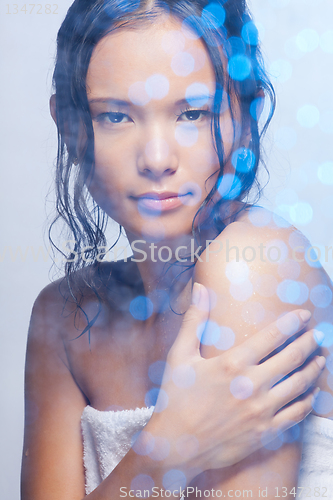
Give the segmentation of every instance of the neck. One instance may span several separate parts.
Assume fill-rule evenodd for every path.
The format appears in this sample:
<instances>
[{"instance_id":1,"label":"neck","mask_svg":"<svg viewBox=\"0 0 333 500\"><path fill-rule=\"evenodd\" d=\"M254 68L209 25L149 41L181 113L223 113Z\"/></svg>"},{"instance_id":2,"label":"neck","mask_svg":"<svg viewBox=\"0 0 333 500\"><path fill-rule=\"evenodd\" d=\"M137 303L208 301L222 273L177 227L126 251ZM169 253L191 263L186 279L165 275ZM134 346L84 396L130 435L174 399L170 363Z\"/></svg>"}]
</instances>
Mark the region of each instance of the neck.
<instances>
[{"instance_id":1,"label":"neck","mask_svg":"<svg viewBox=\"0 0 333 500\"><path fill-rule=\"evenodd\" d=\"M167 304L171 305L173 311L182 313L187 309L192 287L192 279L194 271L195 259L198 246L192 235L183 235L178 238L160 241L160 242L145 241L130 233L126 233L134 254L132 258L137 265L141 276L146 296L150 298L154 304L155 311L163 310Z\"/></svg>"},{"instance_id":2,"label":"neck","mask_svg":"<svg viewBox=\"0 0 333 500\"><path fill-rule=\"evenodd\" d=\"M134 254L132 260L137 263L146 292L149 292L157 288L170 288L179 274L189 269L194 267L195 259L198 246L192 235L183 235L177 238L159 241L149 241L139 238L135 235L127 232L127 236Z\"/></svg>"}]
</instances>

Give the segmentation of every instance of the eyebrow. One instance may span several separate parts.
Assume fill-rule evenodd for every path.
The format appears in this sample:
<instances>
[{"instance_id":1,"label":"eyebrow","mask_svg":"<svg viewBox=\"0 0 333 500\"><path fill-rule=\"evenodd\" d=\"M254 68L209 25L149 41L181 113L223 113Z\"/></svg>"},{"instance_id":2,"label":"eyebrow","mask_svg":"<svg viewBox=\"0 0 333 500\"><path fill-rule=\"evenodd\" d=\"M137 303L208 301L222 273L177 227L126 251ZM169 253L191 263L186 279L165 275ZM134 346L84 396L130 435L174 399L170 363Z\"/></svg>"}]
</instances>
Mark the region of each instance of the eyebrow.
<instances>
[{"instance_id":1,"label":"eyebrow","mask_svg":"<svg viewBox=\"0 0 333 500\"><path fill-rule=\"evenodd\" d=\"M100 103L110 103L122 106L124 106L128 107L134 104L129 101L118 99L110 98L106 98L100 97L102 98L97 98L89 100L88 99L89 104Z\"/></svg>"},{"instance_id":2,"label":"eyebrow","mask_svg":"<svg viewBox=\"0 0 333 500\"><path fill-rule=\"evenodd\" d=\"M206 100L207 102L214 100L215 96L216 95L211 94L207 95L208 94L204 94L200 95L196 95L190 96L187 98L182 99L176 102L175 104L178 106L185 105L191 103L191 101L197 101ZM208 97L208 101L207 100Z\"/></svg>"}]
</instances>

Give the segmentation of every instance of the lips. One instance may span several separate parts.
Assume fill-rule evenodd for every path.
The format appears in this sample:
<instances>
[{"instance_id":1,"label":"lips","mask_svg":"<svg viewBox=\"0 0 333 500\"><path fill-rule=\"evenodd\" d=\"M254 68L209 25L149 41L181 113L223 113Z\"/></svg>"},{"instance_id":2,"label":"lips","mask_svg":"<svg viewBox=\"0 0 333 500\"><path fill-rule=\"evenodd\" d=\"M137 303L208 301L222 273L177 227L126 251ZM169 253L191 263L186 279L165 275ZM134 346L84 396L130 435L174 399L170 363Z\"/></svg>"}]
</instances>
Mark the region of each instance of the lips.
<instances>
[{"instance_id":1,"label":"lips","mask_svg":"<svg viewBox=\"0 0 333 500\"><path fill-rule=\"evenodd\" d=\"M179 197L178 193L170 192L163 192L159 193L155 192L147 192L149 193L145 193L137 197L139 199L145 198L148 199L159 200L163 200L171 198L177 198Z\"/></svg>"},{"instance_id":2,"label":"lips","mask_svg":"<svg viewBox=\"0 0 333 500\"><path fill-rule=\"evenodd\" d=\"M158 212L162 212L178 208L183 205L186 199L192 193L181 194L183 195L173 192L150 192L137 196L131 197L138 202L139 208L144 209L150 211Z\"/></svg>"}]
</instances>

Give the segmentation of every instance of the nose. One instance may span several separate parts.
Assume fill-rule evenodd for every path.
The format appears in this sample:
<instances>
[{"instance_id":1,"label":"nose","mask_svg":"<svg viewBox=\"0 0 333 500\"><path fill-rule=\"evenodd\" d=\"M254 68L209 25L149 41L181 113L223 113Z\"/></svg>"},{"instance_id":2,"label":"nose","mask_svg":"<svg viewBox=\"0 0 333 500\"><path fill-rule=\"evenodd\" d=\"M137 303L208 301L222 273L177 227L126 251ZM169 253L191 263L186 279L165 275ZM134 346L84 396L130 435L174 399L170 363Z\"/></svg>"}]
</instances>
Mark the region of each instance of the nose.
<instances>
[{"instance_id":1,"label":"nose","mask_svg":"<svg viewBox=\"0 0 333 500\"><path fill-rule=\"evenodd\" d=\"M151 140L144 142L140 148L140 152L138 156L137 163L139 174L157 178L167 175L172 175L177 171L179 163L176 150L162 137L153 137Z\"/></svg>"}]
</instances>

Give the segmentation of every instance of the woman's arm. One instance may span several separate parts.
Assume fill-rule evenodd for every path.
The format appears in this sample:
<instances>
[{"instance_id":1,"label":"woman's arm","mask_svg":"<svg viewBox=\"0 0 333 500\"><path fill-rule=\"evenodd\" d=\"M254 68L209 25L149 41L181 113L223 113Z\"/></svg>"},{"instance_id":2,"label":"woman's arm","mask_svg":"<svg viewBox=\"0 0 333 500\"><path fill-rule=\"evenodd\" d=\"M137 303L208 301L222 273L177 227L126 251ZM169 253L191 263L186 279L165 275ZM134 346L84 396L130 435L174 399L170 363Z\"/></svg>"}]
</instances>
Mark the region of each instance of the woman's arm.
<instances>
[{"instance_id":1,"label":"woman's arm","mask_svg":"<svg viewBox=\"0 0 333 500\"><path fill-rule=\"evenodd\" d=\"M57 285L53 284L47 287L37 299L34 306L29 330L26 361L25 396L25 433L22 466L22 500L81 500L84 495L83 450L80 426L80 420L82 412L87 403L82 393L76 384L70 372L60 331L67 326L62 315L62 304Z\"/></svg>"},{"instance_id":2,"label":"woman's arm","mask_svg":"<svg viewBox=\"0 0 333 500\"><path fill-rule=\"evenodd\" d=\"M233 331L235 335L235 345L239 345L251 336L255 329L260 329L286 312L298 306L311 311L314 315L309 324L309 328L315 327L319 320L333 321L331 307L315 309L314 305L310 299L312 289L320 284L330 287L330 280L322 269L312 268L305 262L299 262L305 257L295 250L302 240L306 247L305 238L293 228L281 229L274 225L261 227L254 226L247 218L241 222L236 222L227 227L212 244L209 253L205 252L196 267L196 279L210 289L212 308L210 315L210 320ZM271 495L266 498L275 498L275 487L285 487L290 491L297 486L298 469L301 455L301 443L298 439L295 443L283 444L276 452L263 448L230 469L207 472L196 480L202 489L208 489L207 484L222 490L252 490L255 498L260 489L271 486ZM212 346L202 345L202 353L204 357L218 356L222 351ZM327 383L327 371L325 369L317 383L321 390L332 392ZM327 355L327 349L318 350L317 354ZM331 412L325 417L333 417ZM258 218L261 212L258 208ZM291 493L290 498L295 498Z\"/></svg>"}]
</instances>

